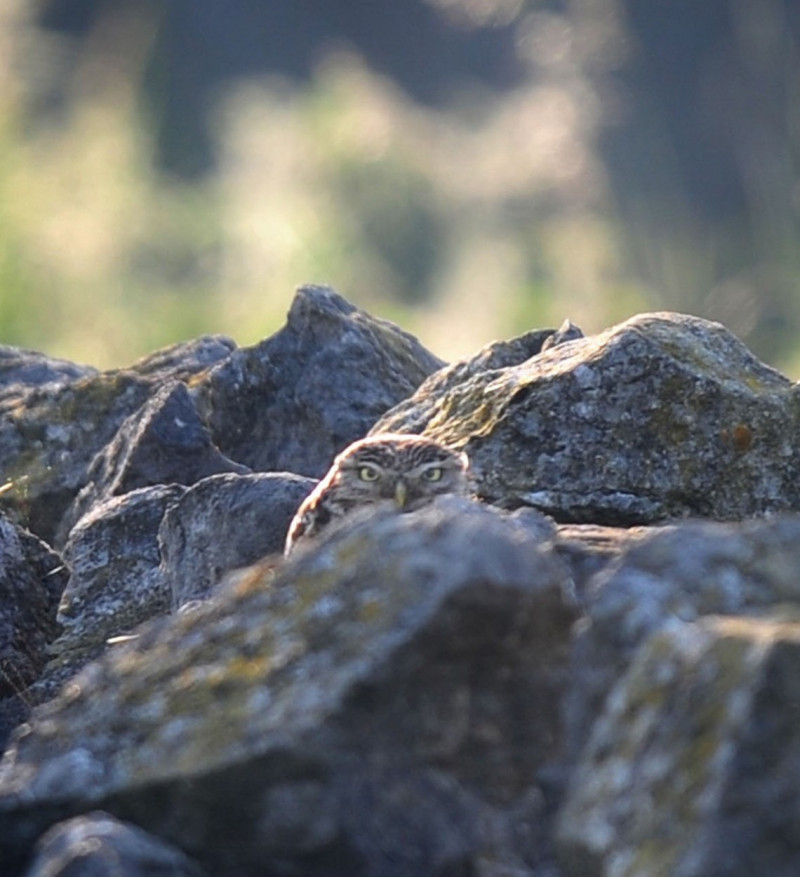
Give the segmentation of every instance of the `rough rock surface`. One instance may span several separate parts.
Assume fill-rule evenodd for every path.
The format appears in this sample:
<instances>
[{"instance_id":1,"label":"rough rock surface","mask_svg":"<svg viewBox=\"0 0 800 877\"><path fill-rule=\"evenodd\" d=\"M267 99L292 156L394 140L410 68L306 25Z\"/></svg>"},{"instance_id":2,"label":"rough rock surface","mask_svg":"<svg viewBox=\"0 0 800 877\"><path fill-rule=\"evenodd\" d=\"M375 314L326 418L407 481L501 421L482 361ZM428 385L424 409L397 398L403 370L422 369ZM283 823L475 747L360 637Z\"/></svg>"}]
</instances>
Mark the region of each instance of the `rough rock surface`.
<instances>
[{"instance_id":1,"label":"rough rock surface","mask_svg":"<svg viewBox=\"0 0 800 877\"><path fill-rule=\"evenodd\" d=\"M412 395L387 412L370 430L370 434L390 432L420 433L427 427L432 415L436 400L443 397L457 387L470 385L474 382L483 380L486 374L518 366L539 354L550 339L555 337L554 330L534 330L510 340L494 342L481 349L473 356L442 367L427 378Z\"/></svg>"},{"instance_id":2,"label":"rough rock surface","mask_svg":"<svg viewBox=\"0 0 800 877\"><path fill-rule=\"evenodd\" d=\"M35 351L0 345L0 400L6 400L10 398L18 398L29 388L46 384L72 380L97 374L97 369L50 357Z\"/></svg>"},{"instance_id":3,"label":"rough rock surface","mask_svg":"<svg viewBox=\"0 0 800 877\"><path fill-rule=\"evenodd\" d=\"M208 337L160 351L127 369L101 373L5 348L6 372L11 388L0 397L0 507L53 545L64 543L71 525L97 501L139 486L171 480L187 483L220 471L289 471L312 477L322 476L339 450L364 435L382 414L412 393L424 379L444 364L406 332L357 308L326 287L305 286L297 291L284 328L255 347L239 349L228 338Z\"/></svg>"},{"instance_id":4,"label":"rough rock surface","mask_svg":"<svg viewBox=\"0 0 800 877\"><path fill-rule=\"evenodd\" d=\"M62 380L18 386L19 393L0 397L0 481L8 486L0 496L0 506L17 520L47 541L52 543L63 514L87 479L87 472L93 457L112 440L124 419L139 409L156 389L169 379L189 380L229 353L234 344L225 338L209 337L169 348L144 359L130 368L73 378L67 371Z\"/></svg>"},{"instance_id":5,"label":"rough rock surface","mask_svg":"<svg viewBox=\"0 0 800 877\"><path fill-rule=\"evenodd\" d=\"M800 394L790 381L755 358L740 341L719 324L686 315L662 313L637 316L601 334L556 345L517 365L481 370L452 368L449 380L434 379L377 423L372 432L420 432L468 451L479 495L506 506L530 504L561 520L615 525L657 522L671 517L693 515L734 520L769 511L800 510L800 448L794 438L800 418Z\"/></svg>"},{"instance_id":6,"label":"rough rock surface","mask_svg":"<svg viewBox=\"0 0 800 877\"><path fill-rule=\"evenodd\" d=\"M144 630L136 642L90 666L61 696L40 708L29 729L19 733L0 770L0 854L16 868L32 841L52 823L98 806L175 844L214 874L256 875L265 873L398 875L478 873L479 862L528 869L548 853L543 831L550 811L539 774L559 757L564 738L558 703L563 686L574 610L561 561L531 538L525 525L467 501L453 499L409 515L373 514L324 538L316 549L291 560L269 588L257 575L242 579L209 607ZM226 844L220 846L218 829L224 825Z\"/></svg>"},{"instance_id":7,"label":"rough rock surface","mask_svg":"<svg viewBox=\"0 0 800 877\"><path fill-rule=\"evenodd\" d=\"M189 485L214 474L225 472L247 473L249 469L226 458L213 444L209 433L196 411L185 384L175 381L157 390L149 401L123 422L113 440L96 456L87 473L87 483L76 498L61 523L60 538L65 539L71 528L93 506L111 497L122 495L141 487L163 484Z\"/></svg>"},{"instance_id":8,"label":"rough rock surface","mask_svg":"<svg viewBox=\"0 0 800 877\"><path fill-rule=\"evenodd\" d=\"M623 681L614 689L575 775L560 819L559 842L565 877L676 875L683 877L747 877L766 874L787 877L800 873L800 849L797 832L797 786L800 751L797 716L800 699L800 623L736 618L677 625L648 639Z\"/></svg>"},{"instance_id":9,"label":"rough rock surface","mask_svg":"<svg viewBox=\"0 0 800 877\"><path fill-rule=\"evenodd\" d=\"M470 359L444 367L409 335L353 307L326 287L299 290L283 331L245 351L225 339L204 339L157 353L127 370L102 373L25 351L0 348L0 502L12 519L0 519L0 737L22 720L0 766L0 872L6 877L102 868L110 855L129 873L193 874L194 861L216 877L372 877L726 877L800 874L796 826L799 785L800 515L763 513L799 511L797 386L759 362L721 326L678 314L643 315L589 339L570 323L491 345ZM277 556L294 509L342 445L372 429L428 433L468 450L478 495L494 505L452 498L410 515L365 508L287 560ZM28 520L40 535L63 534L63 559L11 521ZM270 472L205 474L217 467Z\"/></svg>"},{"instance_id":10,"label":"rough rock surface","mask_svg":"<svg viewBox=\"0 0 800 877\"><path fill-rule=\"evenodd\" d=\"M28 692L35 703L43 702L53 696L61 685L86 664L106 651L109 639L129 633L143 621L169 613L171 606L170 588L161 575L158 533L164 513L185 492L183 487L173 484L140 489L98 505L75 526L63 551L63 559L71 571L58 607L59 636L49 647L49 661L42 675Z\"/></svg>"},{"instance_id":11,"label":"rough rock surface","mask_svg":"<svg viewBox=\"0 0 800 877\"><path fill-rule=\"evenodd\" d=\"M204 872L179 851L134 826L123 823L102 812L95 812L69 820L56 826L46 833L37 845L35 857L25 877L203 877Z\"/></svg>"},{"instance_id":12,"label":"rough rock surface","mask_svg":"<svg viewBox=\"0 0 800 877\"><path fill-rule=\"evenodd\" d=\"M10 730L27 716L30 704L25 690L40 674L47 660L47 646L58 634L56 615L59 599L68 575L60 557L33 535L19 528L0 514L0 749L4 743Z\"/></svg>"},{"instance_id":13,"label":"rough rock surface","mask_svg":"<svg viewBox=\"0 0 800 877\"><path fill-rule=\"evenodd\" d=\"M226 573L252 564L265 555L282 553L289 524L296 510L315 485L316 480L286 473L260 473L249 475L219 475L208 478L191 487L166 513L159 532L161 563L161 577L169 591L173 608L177 608L192 600L206 598Z\"/></svg>"},{"instance_id":14,"label":"rough rock surface","mask_svg":"<svg viewBox=\"0 0 800 877\"><path fill-rule=\"evenodd\" d=\"M800 603L800 517L792 516L768 520L754 520L736 524L701 521L693 521L643 532L617 561L609 565L596 576L584 596L585 620L575 639L573 684L566 701L570 717L570 752L579 752L610 689L625 671L644 640L655 631L699 619L706 615L741 615L759 613L786 603Z\"/></svg>"},{"instance_id":15,"label":"rough rock surface","mask_svg":"<svg viewBox=\"0 0 800 877\"><path fill-rule=\"evenodd\" d=\"M378 418L412 393L426 377L444 364L406 332L357 308L327 287L303 286L297 291L284 329L254 347L239 349L198 384L199 398L216 445L231 458L258 471L289 471L315 478L323 476L336 453L355 440L364 436Z\"/></svg>"},{"instance_id":16,"label":"rough rock surface","mask_svg":"<svg viewBox=\"0 0 800 877\"><path fill-rule=\"evenodd\" d=\"M654 528L644 527L618 528L584 524L562 524L555 527L556 535L554 547L569 566L578 597L583 605L590 603L596 586L595 577L605 570L624 553L628 552L638 542L647 538L654 532ZM523 507L516 514L533 510Z\"/></svg>"}]
</instances>

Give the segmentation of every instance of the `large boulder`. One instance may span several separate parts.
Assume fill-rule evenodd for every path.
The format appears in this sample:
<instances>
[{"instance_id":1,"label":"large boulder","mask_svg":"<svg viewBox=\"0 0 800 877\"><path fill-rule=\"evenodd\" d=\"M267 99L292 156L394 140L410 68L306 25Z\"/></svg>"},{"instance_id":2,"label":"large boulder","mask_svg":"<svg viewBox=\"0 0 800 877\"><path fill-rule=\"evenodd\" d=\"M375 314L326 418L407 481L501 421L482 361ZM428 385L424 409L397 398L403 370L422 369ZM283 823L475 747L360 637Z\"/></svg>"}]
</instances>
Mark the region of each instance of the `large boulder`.
<instances>
[{"instance_id":1,"label":"large boulder","mask_svg":"<svg viewBox=\"0 0 800 877\"><path fill-rule=\"evenodd\" d=\"M614 689L575 774L559 822L558 839L564 877L636 877L751 877L756 874L789 877L800 873L797 820L800 779L800 739L797 716L800 699L800 623L771 619L725 618L676 625L653 635L640 651L626 675Z\"/></svg>"},{"instance_id":2,"label":"large boulder","mask_svg":"<svg viewBox=\"0 0 800 877\"><path fill-rule=\"evenodd\" d=\"M297 290L284 329L257 345L238 350L197 384L198 398L217 447L229 457L258 471L289 471L318 479L326 472L336 454L353 441L364 436L379 417L415 391L421 382L444 364L410 335L393 324L360 310L327 287L303 286Z\"/></svg>"},{"instance_id":3,"label":"large boulder","mask_svg":"<svg viewBox=\"0 0 800 877\"><path fill-rule=\"evenodd\" d=\"M452 367L446 381L440 373L424 383L413 397L385 415L373 428L373 432L419 432L467 451L480 497L505 506L533 505L561 520L613 525L657 522L675 516L693 515L723 519L738 519L765 512L800 509L800 448L794 438L800 413L800 395L795 384L754 357L739 340L719 324L686 315L661 313L639 315L598 335L549 346L519 364L490 368Z\"/></svg>"},{"instance_id":4,"label":"large boulder","mask_svg":"<svg viewBox=\"0 0 800 877\"><path fill-rule=\"evenodd\" d=\"M576 637L573 658L573 681L565 701L570 727L570 757L575 757L580 751L612 687L625 672L646 639L656 631L700 619L707 615L742 615L762 613L781 604L800 603L800 516L793 515L772 519L729 523L694 521L640 531L617 560L600 570L582 594L585 619Z\"/></svg>"},{"instance_id":5,"label":"large boulder","mask_svg":"<svg viewBox=\"0 0 800 877\"><path fill-rule=\"evenodd\" d=\"M448 499L412 514L372 513L328 533L315 548L298 554L268 583L258 568L237 577L211 604L144 629L138 639L87 668L59 697L42 707L18 733L0 769L0 855L14 877L35 839L53 823L99 807L174 844L215 875L381 875L534 873L549 858L548 829L554 803L546 777L562 753L564 738L559 700L564 687L574 609L564 566L549 547L532 538L530 524L463 500Z\"/></svg>"}]
</instances>

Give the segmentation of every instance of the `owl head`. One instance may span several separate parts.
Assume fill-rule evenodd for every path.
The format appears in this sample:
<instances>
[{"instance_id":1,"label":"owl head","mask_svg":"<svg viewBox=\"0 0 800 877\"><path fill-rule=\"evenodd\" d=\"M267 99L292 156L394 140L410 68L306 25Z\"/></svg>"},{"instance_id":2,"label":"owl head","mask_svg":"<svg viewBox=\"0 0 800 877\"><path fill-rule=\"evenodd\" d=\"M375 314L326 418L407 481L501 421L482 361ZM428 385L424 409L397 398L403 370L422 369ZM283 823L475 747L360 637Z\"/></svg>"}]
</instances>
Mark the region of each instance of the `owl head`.
<instances>
[{"instance_id":1,"label":"owl head","mask_svg":"<svg viewBox=\"0 0 800 877\"><path fill-rule=\"evenodd\" d=\"M287 556L299 541L306 541L314 537L334 520L339 519L362 507L378 503L392 504L401 511L414 511L444 494L466 495L468 491L468 461L465 454L448 448L430 439L414 435L383 434L369 437L351 444L336 457L329 471L300 506L289 527L284 552Z\"/></svg>"},{"instance_id":2,"label":"owl head","mask_svg":"<svg viewBox=\"0 0 800 877\"><path fill-rule=\"evenodd\" d=\"M437 496L445 494L465 495L468 491L467 471L468 461L465 454L448 448L423 436L385 434L368 437L349 446L336 459L332 468L333 484L340 492L344 490L347 499L353 506L391 500L401 511L411 511L429 502Z\"/></svg>"}]
</instances>

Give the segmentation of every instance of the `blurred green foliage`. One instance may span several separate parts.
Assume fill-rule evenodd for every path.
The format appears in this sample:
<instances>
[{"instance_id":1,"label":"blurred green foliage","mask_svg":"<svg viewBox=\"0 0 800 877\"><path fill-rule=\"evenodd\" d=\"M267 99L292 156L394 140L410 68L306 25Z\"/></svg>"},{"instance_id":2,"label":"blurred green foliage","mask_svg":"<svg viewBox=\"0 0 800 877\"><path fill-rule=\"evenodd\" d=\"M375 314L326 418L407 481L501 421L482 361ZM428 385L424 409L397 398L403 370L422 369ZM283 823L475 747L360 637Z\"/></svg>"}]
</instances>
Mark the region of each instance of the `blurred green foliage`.
<instances>
[{"instance_id":1,"label":"blurred green foliage","mask_svg":"<svg viewBox=\"0 0 800 877\"><path fill-rule=\"evenodd\" d=\"M364 59L356 46L334 42L309 55L305 78L255 71L217 86L210 126L215 160L212 172L189 179L165 173L154 160L163 117L171 112L163 64L170 60L159 4L104 3L79 48L69 34L42 31L24 2L10 3L0 26L0 122L0 341L102 366L120 365L176 340L210 331L250 344L280 328L296 284L327 282L357 304L400 323L445 359L467 354L488 341L571 319L589 333L640 311L669 308L722 319L767 360L789 371L800 365L794 336L800 323L797 217L753 181L754 208L744 217L703 219L682 187L679 159L656 123L641 127L642 147L626 159L625 144L609 143L608 131L625 116L625 96L635 87L617 75L638 56L620 6L608 0L587 4L486 0L482 3L430 2L454 17L458 8L514 26L515 56L526 75L500 93L467 78L451 88L445 107L421 102ZM186 123L171 146L198 136L195 124ZM174 118L186 119L189 108L172 102ZM142 100L145 86L158 94L156 102ZM759 169L774 151L753 158ZM664 160L647 164L660 147Z\"/></svg>"}]
</instances>

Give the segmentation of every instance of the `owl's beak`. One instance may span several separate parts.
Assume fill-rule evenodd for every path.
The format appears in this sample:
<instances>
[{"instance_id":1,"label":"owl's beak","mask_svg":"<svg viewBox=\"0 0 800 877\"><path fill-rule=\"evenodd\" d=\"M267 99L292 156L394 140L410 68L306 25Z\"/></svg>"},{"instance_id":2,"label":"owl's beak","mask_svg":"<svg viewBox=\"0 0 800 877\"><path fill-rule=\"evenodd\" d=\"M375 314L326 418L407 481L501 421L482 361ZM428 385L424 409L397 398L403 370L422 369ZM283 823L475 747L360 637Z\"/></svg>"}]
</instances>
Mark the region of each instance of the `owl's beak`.
<instances>
[{"instance_id":1,"label":"owl's beak","mask_svg":"<svg viewBox=\"0 0 800 877\"><path fill-rule=\"evenodd\" d=\"M398 480L397 485L396 483L394 498L397 505L400 509L404 509L407 499L408 493L406 483L402 480Z\"/></svg>"}]
</instances>

